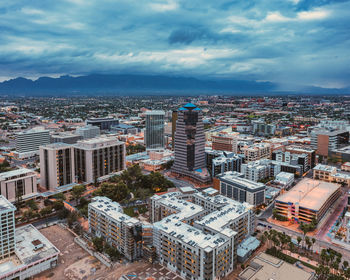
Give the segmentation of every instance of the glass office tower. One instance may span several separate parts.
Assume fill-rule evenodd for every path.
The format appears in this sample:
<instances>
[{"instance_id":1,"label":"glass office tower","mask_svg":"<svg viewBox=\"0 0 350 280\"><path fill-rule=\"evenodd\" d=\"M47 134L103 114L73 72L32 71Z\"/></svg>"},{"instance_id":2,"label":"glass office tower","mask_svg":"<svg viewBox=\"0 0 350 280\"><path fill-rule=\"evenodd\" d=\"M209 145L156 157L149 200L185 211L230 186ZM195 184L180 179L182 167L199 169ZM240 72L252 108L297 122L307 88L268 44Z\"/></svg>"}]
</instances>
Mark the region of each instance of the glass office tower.
<instances>
[{"instance_id":1,"label":"glass office tower","mask_svg":"<svg viewBox=\"0 0 350 280\"><path fill-rule=\"evenodd\" d=\"M165 145L164 140L164 124L165 112L160 110L156 110L158 111L147 111L146 114L146 124L145 139L146 149L149 150L163 150Z\"/></svg>"}]
</instances>

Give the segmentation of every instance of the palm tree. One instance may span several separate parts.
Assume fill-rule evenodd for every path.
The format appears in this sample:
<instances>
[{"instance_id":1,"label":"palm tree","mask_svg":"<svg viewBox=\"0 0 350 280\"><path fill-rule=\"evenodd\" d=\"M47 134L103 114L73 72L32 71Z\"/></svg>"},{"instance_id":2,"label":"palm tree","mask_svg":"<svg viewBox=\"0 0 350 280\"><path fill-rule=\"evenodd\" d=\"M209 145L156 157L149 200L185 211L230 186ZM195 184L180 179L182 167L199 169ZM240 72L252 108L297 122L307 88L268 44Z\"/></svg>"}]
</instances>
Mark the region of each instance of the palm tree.
<instances>
[{"instance_id":1,"label":"palm tree","mask_svg":"<svg viewBox=\"0 0 350 280\"><path fill-rule=\"evenodd\" d=\"M300 248L300 243L302 240L302 239L299 235L297 238L298 245Z\"/></svg>"},{"instance_id":2,"label":"palm tree","mask_svg":"<svg viewBox=\"0 0 350 280\"><path fill-rule=\"evenodd\" d=\"M316 241L316 239L314 238L312 238L312 250L313 252L313 247Z\"/></svg>"},{"instance_id":3,"label":"palm tree","mask_svg":"<svg viewBox=\"0 0 350 280\"><path fill-rule=\"evenodd\" d=\"M349 265L348 261L344 260L346 261L343 261L343 263L342 268L344 272L346 271Z\"/></svg>"}]
</instances>

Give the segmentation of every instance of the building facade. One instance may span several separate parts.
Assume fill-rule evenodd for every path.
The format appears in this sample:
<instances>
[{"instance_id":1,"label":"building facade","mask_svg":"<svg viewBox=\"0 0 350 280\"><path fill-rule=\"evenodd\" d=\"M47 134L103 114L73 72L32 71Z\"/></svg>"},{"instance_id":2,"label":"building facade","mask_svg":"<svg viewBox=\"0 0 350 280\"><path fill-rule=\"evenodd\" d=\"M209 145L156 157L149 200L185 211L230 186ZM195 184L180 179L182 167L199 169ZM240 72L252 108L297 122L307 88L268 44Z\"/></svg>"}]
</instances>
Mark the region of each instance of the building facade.
<instances>
[{"instance_id":1,"label":"building facade","mask_svg":"<svg viewBox=\"0 0 350 280\"><path fill-rule=\"evenodd\" d=\"M86 182L90 183L100 178L100 179L111 174L122 171L126 168L125 159L125 143L117 140L116 138L110 137L101 137L78 141L74 146L74 159L75 175L78 182Z\"/></svg>"},{"instance_id":2,"label":"building facade","mask_svg":"<svg viewBox=\"0 0 350 280\"><path fill-rule=\"evenodd\" d=\"M212 149L215 150L226 151L230 152L237 153L237 136L235 135L231 135L219 134L221 135L216 135L211 137L212 141Z\"/></svg>"},{"instance_id":3,"label":"building facade","mask_svg":"<svg viewBox=\"0 0 350 280\"><path fill-rule=\"evenodd\" d=\"M147 111L145 115L146 117L146 123L145 138L146 150L163 150L165 146L164 137L164 124L165 112L160 110L154 110L152 111Z\"/></svg>"},{"instance_id":4,"label":"building facade","mask_svg":"<svg viewBox=\"0 0 350 280\"><path fill-rule=\"evenodd\" d=\"M35 172L31 170L24 168L2 173L0 173L0 195L2 195L11 202L17 202L15 201L30 199L33 195L37 194L37 176Z\"/></svg>"},{"instance_id":5,"label":"building facade","mask_svg":"<svg viewBox=\"0 0 350 280\"><path fill-rule=\"evenodd\" d=\"M2 195L0 195L0 259L8 258L14 253L16 248L15 237L15 212L16 208Z\"/></svg>"},{"instance_id":6,"label":"building facade","mask_svg":"<svg viewBox=\"0 0 350 280\"><path fill-rule=\"evenodd\" d=\"M260 183L237 176L237 174L233 172L227 172L218 176L220 183L220 194L221 194L239 202L246 202L252 205L257 206L265 202L265 193L266 187L264 184Z\"/></svg>"},{"instance_id":7,"label":"building facade","mask_svg":"<svg viewBox=\"0 0 350 280\"><path fill-rule=\"evenodd\" d=\"M91 118L86 121L86 124L89 125L96 126L100 128L100 130L110 130L112 126L117 125L119 124L119 120L111 117L108 117L104 118Z\"/></svg>"},{"instance_id":8,"label":"building facade","mask_svg":"<svg viewBox=\"0 0 350 280\"><path fill-rule=\"evenodd\" d=\"M53 190L58 187L71 184L76 182L75 174L74 159L74 150L72 145L63 143L55 143L40 147L40 185L48 190Z\"/></svg>"},{"instance_id":9,"label":"building facade","mask_svg":"<svg viewBox=\"0 0 350 280\"><path fill-rule=\"evenodd\" d=\"M77 128L75 133L80 136L83 138L81 139L87 139L94 138L100 136L100 128L99 126L89 125L85 125L87 126Z\"/></svg>"},{"instance_id":10,"label":"building facade","mask_svg":"<svg viewBox=\"0 0 350 280\"><path fill-rule=\"evenodd\" d=\"M329 151L338 149L339 148L341 144L348 144L349 142L349 131L343 130L336 130L332 129L330 130L320 129L316 129L311 132L311 147L317 151L315 152L319 155L327 158L329 153Z\"/></svg>"},{"instance_id":11,"label":"building facade","mask_svg":"<svg viewBox=\"0 0 350 280\"><path fill-rule=\"evenodd\" d=\"M125 256L128 260L133 261L142 255L142 225L140 221L123 213L121 206L116 202L111 201L108 197L94 197L88 207L89 231L93 236L102 237L112 246L118 249L119 252Z\"/></svg>"},{"instance_id":12,"label":"building facade","mask_svg":"<svg viewBox=\"0 0 350 280\"><path fill-rule=\"evenodd\" d=\"M186 176L198 181L206 183L210 181L210 175L206 167L205 156L205 137L202 111L194 104L189 103L178 109L178 118L176 123L175 144L175 157L174 164L172 168L172 172L181 176Z\"/></svg>"},{"instance_id":13,"label":"building facade","mask_svg":"<svg viewBox=\"0 0 350 280\"><path fill-rule=\"evenodd\" d=\"M50 135L49 130L39 129L34 129L23 132L17 133L16 136L16 151L18 155L20 158L29 156L28 157L36 155L39 153L39 148L40 146L50 144Z\"/></svg>"},{"instance_id":14,"label":"building facade","mask_svg":"<svg viewBox=\"0 0 350 280\"><path fill-rule=\"evenodd\" d=\"M6 198L0 195L0 276L0 280L21 280L30 279L34 276L46 270L54 268L57 264L60 251L31 224L26 225L15 229L15 217L14 213L16 209Z\"/></svg>"},{"instance_id":15,"label":"building facade","mask_svg":"<svg viewBox=\"0 0 350 280\"><path fill-rule=\"evenodd\" d=\"M266 159L270 158L271 146L270 144L266 143L256 143L258 144L248 145L244 146L241 150L245 157L245 161L248 162L250 162L262 159Z\"/></svg>"},{"instance_id":16,"label":"building facade","mask_svg":"<svg viewBox=\"0 0 350 280\"><path fill-rule=\"evenodd\" d=\"M341 183L345 184L350 187L350 173L346 172L339 172L336 167L327 165L319 164L313 168L313 178L316 179L328 182Z\"/></svg>"},{"instance_id":17,"label":"building facade","mask_svg":"<svg viewBox=\"0 0 350 280\"><path fill-rule=\"evenodd\" d=\"M238 202L217 194L216 190L209 188L202 192L197 191L186 193L178 192L168 193L160 196L156 195L150 198L150 215L153 222L153 244L156 249L159 262L187 279L194 279L209 280L222 278L229 274L234 268L237 261L237 244L254 232L254 215L251 205Z\"/></svg>"}]
</instances>

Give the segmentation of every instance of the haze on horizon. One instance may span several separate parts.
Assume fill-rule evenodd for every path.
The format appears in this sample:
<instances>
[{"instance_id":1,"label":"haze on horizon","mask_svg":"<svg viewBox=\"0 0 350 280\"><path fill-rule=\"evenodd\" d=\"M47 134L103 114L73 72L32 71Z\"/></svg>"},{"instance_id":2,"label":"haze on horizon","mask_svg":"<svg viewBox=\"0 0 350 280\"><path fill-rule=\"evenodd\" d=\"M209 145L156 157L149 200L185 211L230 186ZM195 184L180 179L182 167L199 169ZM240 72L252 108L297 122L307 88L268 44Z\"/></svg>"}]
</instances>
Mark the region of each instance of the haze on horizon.
<instances>
[{"instance_id":1,"label":"haze on horizon","mask_svg":"<svg viewBox=\"0 0 350 280\"><path fill-rule=\"evenodd\" d=\"M278 84L282 90L297 89L307 86L315 86L329 88L341 88L350 86L350 1L344 0L262 0L226 1L194 0L190 1L182 0L122 0L118 1L102 0L71 0L53 1L35 0L31 1L17 0L2 0L0 4L0 81L21 76L34 79L40 76L83 75L94 73L162 74L203 78L211 77L274 82Z\"/></svg>"}]
</instances>

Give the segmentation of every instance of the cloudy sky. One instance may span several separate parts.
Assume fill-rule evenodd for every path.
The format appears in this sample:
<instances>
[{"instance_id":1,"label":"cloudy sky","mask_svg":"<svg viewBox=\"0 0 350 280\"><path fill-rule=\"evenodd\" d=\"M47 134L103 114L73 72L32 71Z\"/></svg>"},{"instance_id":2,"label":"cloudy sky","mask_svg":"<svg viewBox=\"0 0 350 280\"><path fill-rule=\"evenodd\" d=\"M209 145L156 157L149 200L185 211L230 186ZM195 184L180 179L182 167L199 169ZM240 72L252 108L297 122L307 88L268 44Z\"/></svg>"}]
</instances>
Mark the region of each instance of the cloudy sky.
<instances>
[{"instance_id":1,"label":"cloudy sky","mask_svg":"<svg viewBox=\"0 0 350 280\"><path fill-rule=\"evenodd\" d=\"M350 86L350 1L341 0L187 0L0 0L0 81L19 76L33 78L44 75L56 77L63 74L78 75L93 73L118 73L159 74L200 77L216 77L276 82L282 89L295 89L302 86L315 86L340 88Z\"/></svg>"}]
</instances>

